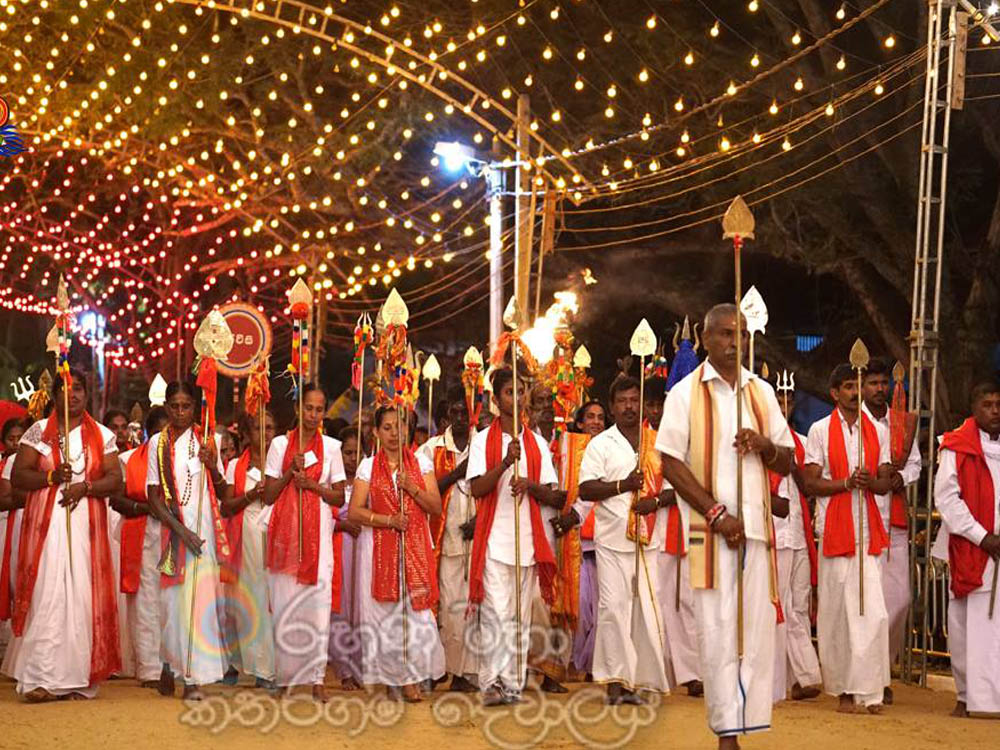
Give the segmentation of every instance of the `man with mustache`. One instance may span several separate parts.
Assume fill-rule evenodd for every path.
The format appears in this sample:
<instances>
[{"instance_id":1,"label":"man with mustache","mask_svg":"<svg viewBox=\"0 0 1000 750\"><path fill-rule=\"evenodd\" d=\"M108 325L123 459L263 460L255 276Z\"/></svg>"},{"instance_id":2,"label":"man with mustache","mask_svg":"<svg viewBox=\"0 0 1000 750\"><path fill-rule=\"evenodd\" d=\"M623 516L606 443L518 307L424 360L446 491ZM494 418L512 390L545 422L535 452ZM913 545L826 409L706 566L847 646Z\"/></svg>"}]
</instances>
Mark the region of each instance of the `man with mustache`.
<instances>
[{"instance_id":1,"label":"man with mustache","mask_svg":"<svg viewBox=\"0 0 1000 750\"><path fill-rule=\"evenodd\" d=\"M737 307L721 303L707 312L703 329L707 360L674 386L668 394L655 446L663 456L663 474L679 495L694 598L709 725L719 738L719 750L735 750L738 735L769 729L771 721L777 593L768 469L782 475L789 473L792 439L771 387L741 365L737 358ZM738 650L738 568L743 563L743 654ZM737 397L742 400L743 430L737 430ZM742 456L742 494L737 491L738 456ZM738 327L745 353L749 340L744 324ZM742 388L736 391L737 373Z\"/></svg>"}]
</instances>

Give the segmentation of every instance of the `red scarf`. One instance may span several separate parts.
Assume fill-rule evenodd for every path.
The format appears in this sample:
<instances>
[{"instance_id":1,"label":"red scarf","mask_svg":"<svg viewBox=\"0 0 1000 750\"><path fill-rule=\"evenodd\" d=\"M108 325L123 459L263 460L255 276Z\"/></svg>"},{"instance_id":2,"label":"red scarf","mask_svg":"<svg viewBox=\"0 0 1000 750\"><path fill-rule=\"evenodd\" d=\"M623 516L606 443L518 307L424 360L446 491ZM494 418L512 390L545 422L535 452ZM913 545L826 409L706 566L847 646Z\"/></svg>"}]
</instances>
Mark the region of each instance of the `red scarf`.
<instances>
[{"instance_id":1,"label":"red scarf","mask_svg":"<svg viewBox=\"0 0 1000 750\"><path fill-rule=\"evenodd\" d=\"M143 544L148 516L144 514L136 517L123 519L121 530L120 561L120 589L122 593L133 594L139 590L141 572ZM146 491L149 445L148 440L130 455L125 466L125 494L128 499L145 505L147 501Z\"/></svg>"},{"instance_id":2,"label":"red scarf","mask_svg":"<svg viewBox=\"0 0 1000 750\"><path fill-rule=\"evenodd\" d=\"M441 514L430 518L430 526L434 547L435 558L440 558L443 537L446 527L446 522L449 504L454 488L454 483L441 495L442 509ZM453 471L456 466L456 458L454 453L449 450L445 442L435 448L433 457L435 476L439 483L441 479Z\"/></svg>"},{"instance_id":3,"label":"red scarf","mask_svg":"<svg viewBox=\"0 0 1000 750\"><path fill-rule=\"evenodd\" d=\"M232 549L232 569L234 577L238 577L242 567L242 546L244 507L227 520L228 535ZM234 469L234 482L233 497L243 497L246 493L246 480L250 465L250 452L247 448L236 461ZM260 480L263 484L264 479L263 474Z\"/></svg>"},{"instance_id":4,"label":"red scarf","mask_svg":"<svg viewBox=\"0 0 1000 750\"><path fill-rule=\"evenodd\" d=\"M405 566L406 586L412 609L416 611L437 607L439 593L436 567L433 560L428 516L409 494L404 493L405 511L409 521L405 534ZM374 528L373 533L372 596L378 602L397 602L400 598L400 582L399 559L400 534L394 528ZM399 513L400 503L396 485L393 481L387 455L383 448L374 457L369 493L370 507L373 512L391 516ZM403 463L400 471L405 472L422 490L426 487L416 458L411 450L407 449L403 451Z\"/></svg>"},{"instance_id":5,"label":"red scarf","mask_svg":"<svg viewBox=\"0 0 1000 750\"><path fill-rule=\"evenodd\" d=\"M6 533L4 546L2 550L2 565L0 565L0 621L10 620L12 607L10 582L11 570L12 542L16 519L17 509L13 509L8 512L6 523ZM16 453L0 461L0 474L3 470L7 462L14 460Z\"/></svg>"},{"instance_id":6,"label":"red scarf","mask_svg":"<svg viewBox=\"0 0 1000 750\"><path fill-rule=\"evenodd\" d=\"M917 418L915 414L892 407L889 412L891 461L897 466L902 467L906 462L911 451L916 432ZM907 511L905 490L893 493L891 497L890 514L890 527L908 529L908 515Z\"/></svg>"},{"instance_id":7,"label":"red scarf","mask_svg":"<svg viewBox=\"0 0 1000 750\"><path fill-rule=\"evenodd\" d=\"M498 503L498 495L496 485L489 493L479 500L469 574L469 608L482 603L485 595L483 580L489 537ZM538 502L534 497L528 497L535 565L543 599L550 607L553 602L553 583L556 572L555 560L547 540ZM540 477L541 463L541 454L534 435L530 430L522 430L522 439L528 479L537 484ZM500 419L494 419L488 431L486 443L486 463L488 472L502 462L503 436Z\"/></svg>"},{"instance_id":8,"label":"red scarf","mask_svg":"<svg viewBox=\"0 0 1000 750\"><path fill-rule=\"evenodd\" d=\"M274 572L295 575L298 583L305 585L316 585L318 577L320 513L322 501L319 494L305 489L301 493L303 546L300 560L298 536L299 491L292 479L286 486L275 503L268 528L267 541L268 547L266 555L267 567ZM322 436L318 430L302 453L313 452L317 461L305 470L305 476L317 482L321 479L324 462L324 449ZM281 472L287 472L298 450L298 429L289 432Z\"/></svg>"},{"instance_id":9,"label":"red scarf","mask_svg":"<svg viewBox=\"0 0 1000 750\"><path fill-rule=\"evenodd\" d=\"M164 499L167 509L183 524L183 515L176 478L176 468L175 443L183 433L177 434L169 426L161 432L157 447L161 482L173 497L169 503ZM158 568L161 572L161 588L184 584L187 548L166 524L161 524L161 558ZM217 562L219 566L220 581L224 583L234 582L231 569L231 558L232 552L213 483L209 477L204 482L207 488L214 533ZM191 428L191 438L198 447L202 444L202 430L194 424ZM204 481L199 477L191 482ZM202 467L202 471L208 471L208 467Z\"/></svg>"},{"instance_id":10,"label":"red scarf","mask_svg":"<svg viewBox=\"0 0 1000 750\"><path fill-rule=\"evenodd\" d=\"M856 551L856 542L853 515L853 492L843 491L832 496L827 509L823 540L823 553L825 557L853 556ZM850 476L849 466L839 409L835 409L830 418L828 436L828 458L832 481L842 482ZM888 538L873 493L865 491L865 500L868 516L869 537L868 554L878 556L888 545ZM865 468L874 478L877 474L880 451L877 431L873 423L863 412L860 413Z\"/></svg>"},{"instance_id":11,"label":"red scarf","mask_svg":"<svg viewBox=\"0 0 1000 750\"><path fill-rule=\"evenodd\" d=\"M945 434L941 448L956 452L956 467L961 497L975 519L991 534L995 523L994 512L995 490L983 451L978 427L974 419L970 417L958 429ZM949 542L949 556L951 575L951 590L956 598L962 598L982 585L984 572L989 558L986 552L961 535L951 534Z\"/></svg>"},{"instance_id":12,"label":"red scarf","mask_svg":"<svg viewBox=\"0 0 1000 750\"><path fill-rule=\"evenodd\" d=\"M818 555L812 520L807 497L799 490L799 495L804 537L806 542L810 563L811 585L815 587L818 583ZM794 444L794 454L796 465L801 469L805 462L805 450L800 438L794 430L790 429ZM772 471L768 471L772 495L777 495L783 476ZM789 479L794 483L794 477Z\"/></svg>"},{"instance_id":13,"label":"red scarf","mask_svg":"<svg viewBox=\"0 0 1000 750\"><path fill-rule=\"evenodd\" d=\"M107 503L104 498L85 498L89 519L92 613L92 643L90 685L103 681L121 668L121 659L114 577L108 532ZM14 634L22 638L38 575L40 559L53 511L57 509L60 524L65 509L55 506L59 485L30 492L23 514L18 560L18 569L12 625ZM103 477L104 442L99 427L89 414L84 412L81 425L86 477L92 482ZM42 440L50 446L50 455L39 455L35 471L59 470L63 458L59 446L59 430L54 412L47 421Z\"/></svg>"}]
</instances>

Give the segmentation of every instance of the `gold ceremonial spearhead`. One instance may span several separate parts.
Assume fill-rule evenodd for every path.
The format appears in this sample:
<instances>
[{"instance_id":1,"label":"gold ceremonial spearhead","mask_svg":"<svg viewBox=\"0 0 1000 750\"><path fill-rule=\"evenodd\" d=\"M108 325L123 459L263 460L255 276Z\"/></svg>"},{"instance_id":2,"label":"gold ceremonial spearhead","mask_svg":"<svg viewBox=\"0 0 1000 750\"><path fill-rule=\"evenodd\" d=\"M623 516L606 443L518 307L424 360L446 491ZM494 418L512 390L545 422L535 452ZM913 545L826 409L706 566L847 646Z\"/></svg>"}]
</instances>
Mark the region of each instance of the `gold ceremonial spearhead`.
<instances>
[{"instance_id":1,"label":"gold ceremonial spearhead","mask_svg":"<svg viewBox=\"0 0 1000 750\"><path fill-rule=\"evenodd\" d=\"M463 357L463 364L466 369L474 367L482 368L484 363L482 355L475 346L470 346Z\"/></svg>"},{"instance_id":2,"label":"gold ceremonial spearhead","mask_svg":"<svg viewBox=\"0 0 1000 750\"><path fill-rule=\"evenodd\" d=\"M56 296L56 306L59 310L64 312L68 310L70 305L70 302L65 279L61 274L60 276Z\"/></svg>"},{"instance_id":3,"label":"gold ceremonial spearhead","mask_svg":"<svg viewBox=\"0 0 1000 750\"><path fill-rule=\"evenodd\" d=\"M511 297L504 311L502 319L505 326L513 330L518 330L521 324L520 313L515 298Z\"/></svg>"},{"instance_id":4,"label":"gold ceremonial spearhead","mask_svg":"<svg viewBox=\"0 0 1000 750\"><path fill-rule=\"evenodd\" d=\"M424 379L431 381L439 380L441 375L441 368L436 356L432 353L423 364L422 371Z\"/></svg>"},{"instance_id":5,"label":"gold ceremonial spearhead","mask_svg":"<svg viewBox=\"0 0 1000 750\"><path fill-rule=\"evenodd\" d=\"M194 347L199 356L220 360L225 358L232 349L234 342L234 337L231 330L222 313L217 310L212 310L202 322L194 337Z\"/></svg>"},{"instance_id":6,"label":"gold ceremonial spearhead","mask_svg":"<svg viewBox=\"0 0 1000 750\"><path fill-rule=\"evenodd\" d=\"M148 392L148 396L151 406L160 406L164 405L166 396L167 382L158 372L154 377Z\"/></svg>"},{"instance_id":7,"label":"gold ceremonial spearhead","mask_svg":"<svg viewBox=\"0 0 1000 750\"><path fill-rule=\"evenodd\" d=\"M573 367L581 369L589 369L592 363L592 359L590 354L585 345L581 345L575 352L573 362Z\"/></svg>"},{"instance_id":8,"label":"gold ceremonial spearhead","mask_svg":"<svg viewBox=\"0 0 1000 750\"><path fill-rule=\"evenodd\" d=\"M892 374L894 381L899 382L903 382L905 378L906 374L905 368L901 362L897 360L893 368Z\"/></svg>"},{"instance_id":9,"label":"gold ceremonial spearhead","mask_svg":"<svg viewBox=\"0 0 1000 750\"><path fill-rule=\"evenodd\" d=\"M859 370L866 369L869 363L870 357L869 351L861 338L858 338L852 347L849 358L850 364L854 369Z\"/></svg>"},{"instance_id":10,"label":"gold ceremonial spearhead","mask_svg":"<svg viewBox=\"0 0 1000 750\"><path fill-rule=\"evenodd\" d=\"M380 312L384 325L399 325L404 326L407 324L409 315L407 307L402 297L394 287L390 292Z\"/></svg>"},{"instance_id":11,"label":"gold ceremonial spearhead","mask_svg":"<svg viewBox=\"0 0 1000 750\"><path fill-rule=\"evenodd\" d=\"M630 350L632 355L641 357L650 356L654 354L656 350L656 336L647 320L643 318L634 331L630 340Z\"/></svg>"},{"instance_id":12,"label":"gold ceremonial spearhead","mask_svg":"<svg viewBox=\"0 0 1000 750\"><path fill-rule=\"evenodd\" d=\"M726 212L722 221L724 233L724 240L738 236L745 239L754 239L755 220L749 208L741 196L737 196L732 202Z\"/></svg>"},{"instance_id":13,"label":"gold ceremonial spearhead","mask_svg":"<svg viewBox=\"0 0 1000 750\"><path fill-rule=\"evenodd\" d=\"M764 380L768 380L770 375L768 366L766 361L762 363L760 376Z\"/></svg>"}]
</instances>

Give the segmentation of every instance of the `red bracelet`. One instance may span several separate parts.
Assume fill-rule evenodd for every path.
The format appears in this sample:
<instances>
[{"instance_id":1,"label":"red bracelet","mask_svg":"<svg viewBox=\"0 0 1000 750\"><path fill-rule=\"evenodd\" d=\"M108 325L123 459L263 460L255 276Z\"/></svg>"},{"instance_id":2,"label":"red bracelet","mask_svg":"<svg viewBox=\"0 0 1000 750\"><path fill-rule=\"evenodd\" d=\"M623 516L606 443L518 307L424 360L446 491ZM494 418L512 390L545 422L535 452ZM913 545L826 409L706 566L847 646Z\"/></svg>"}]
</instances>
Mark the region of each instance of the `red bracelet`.
<instances>
[{"instance_id":1,"label":"red bracelet","mask_svg":"<svg viewBox=\"0 0 1000 750\"><path fill-rule=\"evenodd\" d=\"M720 503L718 503L710 508L705 515L706 522L709 528L713 528L717 521L726 514L726 506Z\"/></svg>"}]
</instances>

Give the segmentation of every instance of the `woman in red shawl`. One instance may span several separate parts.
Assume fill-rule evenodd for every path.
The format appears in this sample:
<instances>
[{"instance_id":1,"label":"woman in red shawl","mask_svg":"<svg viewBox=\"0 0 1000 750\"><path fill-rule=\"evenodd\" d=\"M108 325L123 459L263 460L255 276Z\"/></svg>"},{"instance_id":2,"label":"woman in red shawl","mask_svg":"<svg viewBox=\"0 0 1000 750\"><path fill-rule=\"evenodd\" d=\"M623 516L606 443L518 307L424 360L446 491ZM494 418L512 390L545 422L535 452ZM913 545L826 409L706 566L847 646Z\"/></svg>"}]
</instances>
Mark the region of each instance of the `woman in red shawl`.
<instances>
[{"instance_id":1,"label":"woman in red shawl","mask_svg":"<svg viewBox=\"0 0 1000 750\"><path fill-rule=\"evenodd\" d=\"M348 513L349 520L372 528L371 597L363 614L363 623L368 631L363 636L365 684L386 684L393 693L400 687L404 699L409 702L421 701L419 683L443 676L445 669L444 653L434 615L439 594L428 516L441 514L441 502L432 462L424 456L417 457L409 448L400 449L400 434L397 410L383 406L375 414L375 434L382 446L376 454L363 460L357 470ZM405 577L400 569L400 542L405 534ZM405 578L405 611L400 601L401 578ZM407 653L403 659L404 626ZM406 502L401 510L400 497Z\"/></svg>"},{"instance_id":2,"label":"woman in red shawl","mask_svg":"<svg viewBox=\"0 0 1000 750\"><path fill-rule=\"evenodd\" d=\"M64 424L64 409L56 408L49 417L32 425L23 437L13 466L12 485L28 493L23 516L18 556L16 593L12 611L12 626L16 641L11 673L18 682L17 690L29 703L50 700L58 697L95 698L98 685L121 667L114 573L108 536L107 497L119 490L121 482L114 435L86 413L87 391L83 374L72 370L68 379L69 425ZM54 402L62 407L64 379L61 375L54 383Z\"/></svg>"}]
</instances>

